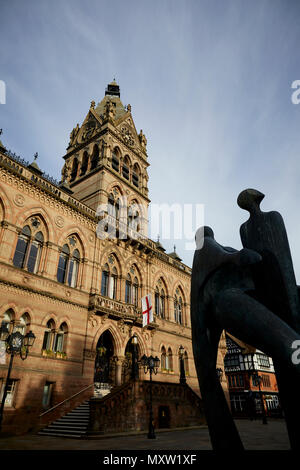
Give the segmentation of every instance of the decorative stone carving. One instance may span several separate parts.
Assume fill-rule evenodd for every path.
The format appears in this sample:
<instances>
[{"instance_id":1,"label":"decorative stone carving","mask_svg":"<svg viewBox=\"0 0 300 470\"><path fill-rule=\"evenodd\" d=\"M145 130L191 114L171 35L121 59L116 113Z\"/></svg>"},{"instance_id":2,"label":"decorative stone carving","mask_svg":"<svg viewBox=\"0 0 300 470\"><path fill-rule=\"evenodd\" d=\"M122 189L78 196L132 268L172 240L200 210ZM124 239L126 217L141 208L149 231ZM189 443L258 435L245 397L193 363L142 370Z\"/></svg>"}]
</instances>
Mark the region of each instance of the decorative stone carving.
<instances>
[{"instance_id":1,"label":"decorative stone carving","mask_svg":"<svg viewBox=\"0 0 300 470\"><path fill-rule=\"evenodd\" d=\"M132 133L128 128L127 126L123 126L121 129L122 136L125 143L130 146L134 146L134 137Z\"/></svg>"},{"instance_id":2,"label":"decorative stone carving","mask_svg":"<svg viewBox=\"0 0 300 470\"><path fill-rule=\"evenodd\" d=\"M60 216L57 216L55 219L55 224L58 226L56 227L63 228L64 226L64 218Z\"/></svg>"},{"instance_id":3,"label":"decorative stone carving","mask_svg":"<svg viewBox=\"0 0 300 470\"><path fill-rule=\"evenodd\" d=\"M108 100L105 106L105 117L110 120L114 119L115 115L116 112L115 107L112 101L110 100Z\"/></svg>"},{"instance_id":4,"label":"decorative stone carving","mask_svg":"<svg viewBox=\"0 0 300 470\"><path fill-rule=\"evenodd\" d=\"M117 322L118 328L124 338L129 336L129 331L130 329L128 325L126 323L125 325L124 319L122 319Z\"/></svg>"},{"instance_id":5,"label":"decorative stone carving","mask_svg":"<svg viewBox=\"0 0 300 470\"><path fill-rule=\"evenodd\" d=\"M89 324L91 328L96 328L98 326L98 322L95 316L95 315L92 314L88 319Z\"/></svg>"},{"instance_id":6,"label":"decorative stone carving","mask_svg":"<svg viewBox=\"0 0 300 470\"><path fill-rule=\"evenodd\" d=\"M84 349L84 358L86 359L90 359L95 360L96 358L96 352L88 349Z\"/></svg>"},{"instance_id":7,"label":"decorative stone carving","mask_svg":"<svg viewBox=\"0 0 300 470\"><path fill-rule=\"evenodd\" d=\"M62 183L63 183L69 179L71 173L71 169L69 161L66 161L64 165L61 173L62 177Z\"/></svg>"},{"instance_id":8,"label":"decorative stone carving","mask_svg":"<svg viewBox=\"0 0 300 470\"><path fill-rule=\"evenodd\" d=\"M147 145L147 140L144 134L143 133L142 129L141 128L139 135L139 139L141 146L145 149Z\"/></svg>"},{"instance_id":9,"label":"decorative stone carving","mask_svg":"<svg viewBox=\"0 0 300 470\"><path fill-rule=\"evenodd\" d=\"M83 132L81 137L82 141L84 141L92 137L95 132L96 125L95 121L90 120L85 124Z\"/></svg>"},{"instance_id":10,"label":"decorative stone carving","mask_svg":"<svg viewBox=\"0 0 300 470\"><path fill-rule=\"evenodd\" d=\"M14 197L14 201L15 205L19 207L23 207L24 205L25 199L23 195L19 193L16 193Z\"/></svg>"},{"instance_id":11,"label":"decorative stone carving","mask_svg":"<svg viewBox=\"0 0 300 470\"><path fill-rule=\"evenodd\" d=\"M108 319L108 314L106 314L102 316L100 322L101 320L101 324L104 324Z\"/></svg>"},{"instance_id":12,"label":"decorative stone carving","mask_svg":"<svg viewBox=\"0 0 300 470\"><path fill-rule=\"evenodd\" d=\"M73 145L76 138L78 134L79 130L79 124L78 122L75 128L74 127L70 134L70 139L69 146L72 146Z\"/></svg>"}]
</instances>

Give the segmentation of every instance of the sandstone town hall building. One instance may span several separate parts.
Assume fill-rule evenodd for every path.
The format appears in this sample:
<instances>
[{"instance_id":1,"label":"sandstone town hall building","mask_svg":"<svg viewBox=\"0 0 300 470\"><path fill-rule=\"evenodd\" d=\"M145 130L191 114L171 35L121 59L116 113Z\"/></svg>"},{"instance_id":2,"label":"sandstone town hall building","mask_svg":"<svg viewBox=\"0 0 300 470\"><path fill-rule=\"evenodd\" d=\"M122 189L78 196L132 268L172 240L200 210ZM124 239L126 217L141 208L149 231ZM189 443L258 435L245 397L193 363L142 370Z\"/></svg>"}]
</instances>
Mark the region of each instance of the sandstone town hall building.
<instances>
[{"instance_id":1,"label":"sandstone town hall building","mask_svg":"<svg viewBox=\"0 0 300 470\"><path fill-rule=\"evenodd\" d=\"M41 415L64 401L64 406L56 408L62 414L95 394L95 383L107 384L110 391L129 381L131 343L132 337L136 336L139 357L153 355L160 359L159 371L152 379L159 384L178 384L180 376L179 346L184 348L184 366L187 384L193 392L200 396L192 352L190 314L190 285L191 269L182 262L176 252L167 253L159 242L148 238L148 170L147 140L142 130L137 132L129 105L125 106L121 102L119 85L114 81L107 86L104 98L97 104L92 101L85 119L73 129L62 166L62 177L59 184L40 169L36 158L30 164L6 148L5 131L1 137L0 153L0 321L6 323L12 332L17 326L24 334L30 330L35 334L36 340L26 360L15 356L4 411L3 430L14 433L27 432L37 424ZM150 293L153 299L154 321L146 327L142 326L141 298ZM126 232L127 236L102 238L95 233L102 215L96 210L102 205L107 207L104 230L116 229L117 235ZM2 392L7 373L9 357L6 353L0 364L0 377ZM220 347L218 366L222 367L225 350ZM148 380L149 376L139 369L139 379ZM167 411L168 395L160 400ZM106 366L104 375L98 367L104 360ZM123 203L126 199L127 213L124 219ZM158 419L158 408L154 408L154 419ZM49 412L48 421L55 419Z\"/></svg>"}]
</instances>

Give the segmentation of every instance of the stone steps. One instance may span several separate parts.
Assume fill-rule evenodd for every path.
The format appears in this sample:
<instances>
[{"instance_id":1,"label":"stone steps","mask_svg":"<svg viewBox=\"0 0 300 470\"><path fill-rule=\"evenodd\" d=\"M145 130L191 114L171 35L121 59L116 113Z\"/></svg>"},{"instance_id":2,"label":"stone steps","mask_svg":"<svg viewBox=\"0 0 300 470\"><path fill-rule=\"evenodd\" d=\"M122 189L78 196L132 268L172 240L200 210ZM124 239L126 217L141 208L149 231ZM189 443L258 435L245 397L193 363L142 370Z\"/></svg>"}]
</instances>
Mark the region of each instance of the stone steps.
<instances>
[{"instance_id":1,"label":"stone steps","mask_svg":"<svg viewBox=\"0 0 300 470\"><path fill-rule=\"evenodd\" d=\"M50 424L45 428L38 432L39 435L57 437L80 438L86 437L89 421L90 412L90 408L89 401L86 401L74 409L70 412ZM101 387L95 387L95 391L94 396L101 398L102 397L111 392L111 387L107 384L101 384Z\"/></svg>"},{"instance_id":2,"label":"stone steps","mask_svg":"<svg viewBox=\"0 0 300 470\"><path fill-rule=\"evenodd\" d=\"M38 433L39 435L48 436L59 437L80 438L86 436L89 422L89 416L90 412L89 407L89 403L90 402L86 401L70 412L52 423Z\"/></svg>"}]
</instances>

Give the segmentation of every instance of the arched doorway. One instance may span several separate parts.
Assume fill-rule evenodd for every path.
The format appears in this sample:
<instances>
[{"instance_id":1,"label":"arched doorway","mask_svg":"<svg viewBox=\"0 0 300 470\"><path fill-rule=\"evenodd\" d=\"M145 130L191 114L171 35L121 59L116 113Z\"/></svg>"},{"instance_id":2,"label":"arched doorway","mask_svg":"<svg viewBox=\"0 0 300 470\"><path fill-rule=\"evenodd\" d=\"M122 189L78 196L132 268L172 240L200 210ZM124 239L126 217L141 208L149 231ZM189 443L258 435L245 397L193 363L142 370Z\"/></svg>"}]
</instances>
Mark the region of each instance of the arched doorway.
<instances>
[{"instance_id":1,"label":"arched doorway","mask_svg":"<svg viewBox=\"0 0 300 470\"><path fill-rule=\"evenodd\" d=\"M113 338L109 330L106 330L100 337L97 344L96 350L96 354L94 374L94 382L102 384L114 384L115 380L115 365L113 360L114 352L114 343Z\"/></svg>"},{"instance_id":2,"label":"arched doorway","mask_svg":"<svg viewBox=\"0 0 300 470\"><path fill-rule=\"evenodd\" d=\"M160 406L158 412L158 416L159 422L158 427L161 428L169 428L170 426L170 411L169 406Z\"/></svg>"},{"instance_id":3,"label":"arched doorway","mask_svg":"<svg viewBox=\"0 0 300 470\"><path fill-rule=\"evenodd\" d=\"M125 350L125 359L123 371L123 383L128 381L135 376L135 379L139 379L139 369L137 361L140 359L141 355L140 347L138 343L138 340L136 336L132 336L127 343ZM132 362L134 359L134 367ZM134 342L134 338L136 339Z\"/></svg>"}]
</instances>

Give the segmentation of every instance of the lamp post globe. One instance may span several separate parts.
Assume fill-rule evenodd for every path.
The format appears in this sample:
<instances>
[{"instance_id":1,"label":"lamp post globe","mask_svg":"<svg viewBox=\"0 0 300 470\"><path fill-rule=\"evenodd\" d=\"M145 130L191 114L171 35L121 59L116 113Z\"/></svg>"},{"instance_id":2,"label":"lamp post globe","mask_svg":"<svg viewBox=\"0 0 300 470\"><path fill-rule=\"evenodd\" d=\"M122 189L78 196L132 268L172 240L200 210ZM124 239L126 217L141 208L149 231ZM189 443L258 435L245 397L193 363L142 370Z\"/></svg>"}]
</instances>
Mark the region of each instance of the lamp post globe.
<instances>
[{"instance_id":1,"label":"lamp post globe","mask_svg":"<svg viewBox=\"0 0 300 470\"><path fill-rule=\"evenodd\" d=\"M153 410L152 405L152 373L157 374L160 363L160 359L156 356L157 357L153 357L152 355L148 357L144 354L139 362L140 364L144 369L145 375L148 371L150 374L150 400L149 423L149 429L148 436L146 436L150 439L155 439L156 437L154 430Z\"/></svg>"},{"instance_id":2,"label":"lamp post globe","mask_svg":"<svg viewBox=\"0 0 300 470\"><path fill-rule=\"evenodd\" d=\"M13 361L15 355L20 355L21 359L24 360L28 357L29 348L33 346L35 340L35 336L33 332L29 331L25 336L21 333L22 329L20 325L16 325L14 330L10 335L7 322L2 322L0 329L0 339L5 345L6 352L10 354L10 358L8 370L6 379L1 403L0 408L0 432L2 427L3 413L8 390L8 384L9 384Z\"/></svg>"}]
</instances>

